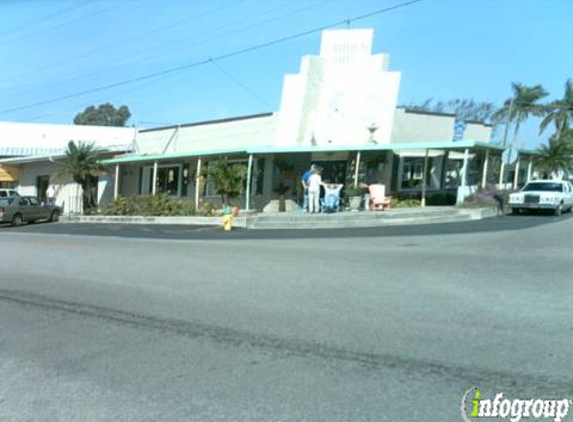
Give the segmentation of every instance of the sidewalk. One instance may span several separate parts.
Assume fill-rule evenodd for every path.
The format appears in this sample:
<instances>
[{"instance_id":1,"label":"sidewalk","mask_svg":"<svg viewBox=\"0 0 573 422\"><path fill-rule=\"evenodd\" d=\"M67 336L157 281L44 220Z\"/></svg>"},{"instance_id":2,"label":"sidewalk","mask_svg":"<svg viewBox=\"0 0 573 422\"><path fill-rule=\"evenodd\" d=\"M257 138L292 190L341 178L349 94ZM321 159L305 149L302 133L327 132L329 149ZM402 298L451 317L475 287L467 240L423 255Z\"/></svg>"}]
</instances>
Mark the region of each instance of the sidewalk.
<instances>
[{"instance_id":1,"label":"sidewalk","mask_svg":"<svg viewBox=\"0 0 573 422\"><path fill-rule=\"evenodd\" d=\"M278 213L255 213L243 214L233 219L233 226L251 229L309 229L332 228L373 227L392 225L406 225L457 222L477 220L497 216L496 208L488 208L470 209L451 207L426 207L424 208L403 208L384 211L371 211L345 212L329 214L309 214L300 212ZM65 223L135 224L159 224L221 226L221 217L151 217L89 216L62 216L61 221Z\"/></svg>"}]
</instances>

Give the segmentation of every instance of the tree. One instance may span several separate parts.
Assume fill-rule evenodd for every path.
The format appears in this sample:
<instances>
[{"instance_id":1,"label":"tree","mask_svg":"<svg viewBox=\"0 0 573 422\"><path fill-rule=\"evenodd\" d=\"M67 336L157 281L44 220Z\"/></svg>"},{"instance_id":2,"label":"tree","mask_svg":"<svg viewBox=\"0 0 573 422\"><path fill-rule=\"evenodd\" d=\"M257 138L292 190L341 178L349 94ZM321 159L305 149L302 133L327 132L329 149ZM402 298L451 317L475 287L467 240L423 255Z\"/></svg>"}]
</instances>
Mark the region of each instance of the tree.
<instances>
[{"instance_id":1,"label":"tree","mask_svg":"<svg viewBox=\"0 0 573 422\"><path fill-rule=\"evenodd\" d=\"M546 107L546 115L540 125L540 134L543 133L549 124L553 123L556 128L556 137L559 138L561 134L569 127L569 123L573 120L573 81L569 78L565 84L565 92L563 98L549 103Z\"/></svg>"},{"instance_id":2,"label":"tree","mask_svg":"<svg viewBox=\"0 0 573 422\"><path fill-rule=\"evenodd\" d=\"M106 103L98 106L99 107L89 106L83 112L76 115L74 119L74 124L79 125L112 126L123 127L132 115L127 106L123 105L117 109L110 103Z\"/></svg>"},{"instance_id":3,"label":"tree","mask_svg":"<svg viewBox=\"0 0 573 422\"><path fill-rule=\"evenodd\" d=\"M202 175L210 179L214 184L215 189L221 197L223 205L231 205L231 200L243 194L245 187L245 181L247 174L247 167L242 164L229 164L227 156L222 158L218 159L213 167L208 167L202 171Z\"/></svg>"},{"instance_id":4,"label":"tree","mask_svg":"<svg viewBox=\"0 0 573 422\"><path fill-rule=\"evenodd\" d=\"M538 154L535 161L536 167L545 174L545 177L562 174L562 172L568 172L573 171L573 131L569 129L565 129L559 136L556 134L551 137L547 145L542 145L537 149Z\"/></svg>"},{"instance_id":5,"label":"tree","mask_svg":"<svg viewBox=\"0 0 573 422\"><path fill-rule=\"evenodd\" d=\"M455 114L457 119L465 121L469 120L489 123L495 110L495 105L490 102L479 102L472 99L454 99L446 101L442 101L432 102L435 101L431 98L418 103L410 102L412 103L402 106L408 109L420 111Z\"/></svg>"},{"instance_id":6,"label":"tree","mask_svg":"<svg viewBox=\"0 0 573 422\"><path fill-rule=\"evenodd\" d=\"M97 155L97 150L94 143L82 142L75 143L74 141L70 141L67 148L64 159L58 162L60 169L56 177L62 179L71 178L82 187L83 195L83 209L84 211L97 205L96 198L96 191L99 174L105 171L105 167L99 162Z\"/></svg>"},{"instance_id":7,"label":"tree","mask_svg":"<svg viewBox=\"0 0 573 422\"><path fill-rule=\"evenodd\" d=\"M537 102L548 95L548 94L541 85L537 85L530 87L517 83L512 83L513 97L505 101L504 106L494 113L493 118L496 122L506 121L509 123L514 122L514 131L512 145L512 150L516 148L520 124L532 115L537 116L542 116L545 107Z\"/></svg>"}]
</instances>

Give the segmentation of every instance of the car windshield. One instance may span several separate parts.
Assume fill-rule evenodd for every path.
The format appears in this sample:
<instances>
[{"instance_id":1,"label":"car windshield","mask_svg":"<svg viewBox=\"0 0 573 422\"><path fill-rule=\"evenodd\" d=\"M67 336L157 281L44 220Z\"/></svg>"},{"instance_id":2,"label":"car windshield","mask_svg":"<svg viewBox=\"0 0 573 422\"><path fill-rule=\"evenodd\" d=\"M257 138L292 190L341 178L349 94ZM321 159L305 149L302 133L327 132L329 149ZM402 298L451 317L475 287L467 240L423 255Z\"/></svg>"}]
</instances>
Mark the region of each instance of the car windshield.
<instances>
[{"instance_id":1,"label":"car windshield","mask_svg":"<svg viewBox=\"0 0 573 422\"><path fill-rule=\"evenodd\" d=\"M540 191L559 192L563 192L563 186L561 183L543 182L536 183L530 183L526 185L523 189L524 192L531 191Z\"/></svg>"},{"instance_id":2,"label":"car windshield","mask_svg":"<svg viewBox=\"0 0 573 422\"><path fill-rule=\"evenodd\" d=\"M10 197L8 198L0 198L0 206L4 206L11 205L14 200L14 197Z\"/></svg>"}]
</instances>

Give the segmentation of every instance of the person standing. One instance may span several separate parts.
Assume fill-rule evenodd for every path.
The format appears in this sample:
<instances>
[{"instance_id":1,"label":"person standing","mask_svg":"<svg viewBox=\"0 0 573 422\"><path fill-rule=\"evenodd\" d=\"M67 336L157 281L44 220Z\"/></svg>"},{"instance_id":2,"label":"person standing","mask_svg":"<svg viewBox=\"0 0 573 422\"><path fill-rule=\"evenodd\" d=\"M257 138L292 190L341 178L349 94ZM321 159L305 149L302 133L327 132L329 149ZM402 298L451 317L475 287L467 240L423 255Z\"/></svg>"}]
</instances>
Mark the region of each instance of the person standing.
<instances>
[{"instance_id":1,"label":"person standing","mask_svg":"<svg viewBox=\"0 0 573 422\"><path fill-rule=\"evenodd\" d=\"M46 191L46 201L48 205L55 205L56 201L56 197L55 199L56 194L55 189L53 185L49 185Z\"/></svg>"},{"instance_id":2,"label":"person standing","mask_svg":"<svg viewBox=\"0 0 573 422\"><path fill-rule=\"evenodd\" d=\"M320 195L320 190L322 183L320 172L317 168L314 168L310 177L308 181L309 213L316 213L320 211L319 203Z\"/></svg>"},{"instance_id":3,"label":"person standing","mask_svg":"<svg viewBox=\"0 0 573 422\"><path fill-rule=\"evenodd\" d=\"M309 179L313 172L316 168L314 164L311 164L310 169L306 171L303 175L301 179L301 181L303 188L303 195L304 193L303 202L303 212L308 212L309 210L309 194L308 190L309 184Z\"/></svg>"}]
</instances>

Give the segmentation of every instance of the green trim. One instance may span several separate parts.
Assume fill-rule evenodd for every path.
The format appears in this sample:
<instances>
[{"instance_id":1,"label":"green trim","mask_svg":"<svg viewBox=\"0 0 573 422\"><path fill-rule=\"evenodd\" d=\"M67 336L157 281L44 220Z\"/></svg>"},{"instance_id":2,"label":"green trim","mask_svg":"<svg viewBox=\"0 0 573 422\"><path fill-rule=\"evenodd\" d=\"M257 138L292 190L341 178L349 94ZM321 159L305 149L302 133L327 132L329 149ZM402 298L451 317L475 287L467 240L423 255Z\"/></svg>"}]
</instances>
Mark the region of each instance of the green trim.
<instances>
[{"instance_id":1,"label":"green trim","mask_svg":"<svg viewBox=\"0 0 573 422\"><path fill-rule=\"evenodd\" d=\"M522 155L539 155L538 151L529 149L517 149L517 152Z\"/></svg>"},{"instance_id":2,"label":"green trim","mask_svg":"<svg viewBox=\"0 0 573 422\"><path fill-rule=\"evenodd\" d=\"M411 150L422 150L426 149L435 150L462 150L468 148L481 148L502 151L506 149L499 145L478 141L468 140L452 142L427 142L383 144L343 145L278 147L271 146L240 149L219 149L167 154L139 155L126 155L110 159L102 160L102 164L115 164L128 163L161 161L185 158L208 156L216 155L239 154L247 155L254 154L310 153L317 152L372 151Z\"/></svg>"},{"instance_id":3,"label":"green trim","mask_svg":"<svg viewBox=\"0 0 573 422\"><path fill-rule=\"evenodd\" d=\"M137 162L159 161L183 158L200 157L214 155L241 154L247 154L246 149L219 149L217 150L206 150L202 151L186 152L167 154L141 155L126 155L110 159L102 160L102 164L115 164Z\"/></svg>"}]
</instances>

